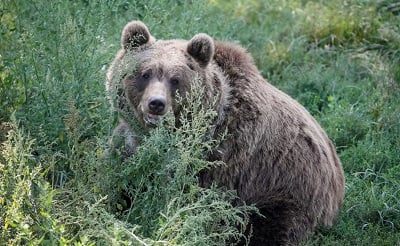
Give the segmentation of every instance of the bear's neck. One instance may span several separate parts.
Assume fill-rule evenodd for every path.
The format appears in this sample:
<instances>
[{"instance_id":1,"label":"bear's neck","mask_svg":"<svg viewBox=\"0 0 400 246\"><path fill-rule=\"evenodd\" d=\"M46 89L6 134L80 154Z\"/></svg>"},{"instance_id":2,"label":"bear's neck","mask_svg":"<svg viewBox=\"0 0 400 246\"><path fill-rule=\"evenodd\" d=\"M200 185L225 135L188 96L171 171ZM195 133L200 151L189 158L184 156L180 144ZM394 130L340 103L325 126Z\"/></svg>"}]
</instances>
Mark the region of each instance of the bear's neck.
<instances>
[{"instance_id":1,"label":"bear's neck","mask_svg":"<svg viewBox=\"0 0 400 246\"><path fill-rule=\"evenodd\" d=\"M216 66L216 71L211 75L213 76L212 80L215 84L211 85L212 91L212 97L215 98L211 100L215 100L215 110L217 114L216 118L213 123L213 126L211 134L214 138L218 138L218 136L224 133L227 125L226 120L226 114L229 109L230 101L230 87L226 77L222 71Z\"/></svg>"}]
</instances>

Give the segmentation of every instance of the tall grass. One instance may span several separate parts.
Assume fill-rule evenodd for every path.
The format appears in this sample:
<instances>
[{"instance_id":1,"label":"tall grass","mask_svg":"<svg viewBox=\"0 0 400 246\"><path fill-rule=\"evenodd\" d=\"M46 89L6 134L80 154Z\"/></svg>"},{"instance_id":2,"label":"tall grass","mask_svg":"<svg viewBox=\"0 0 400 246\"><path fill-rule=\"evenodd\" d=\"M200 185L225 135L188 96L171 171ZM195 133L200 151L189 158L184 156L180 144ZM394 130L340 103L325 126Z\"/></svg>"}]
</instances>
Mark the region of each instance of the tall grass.
<instances>
[{"instance_id":1,"label":"tall grass","mask_svg":"<svg viewBox=\"0 0 400 246\"><path fill-rule=\"evenodd\" d=\"M0 3L0 142L0 242L5 245L37 244L86 245L100 244L155 245L192 244L196 245L219 244L241 237L249 207L232 207L229 202L235 197L234 192L213 187L209 190L198 187L195 177L199 169L215 164L202 161L206 143L200 137L207 128L205 117L197 127L171 131L166 125L143 136L143 142L136 156L122 163L115 157L105 158L108 138L117 121L117 113L111 110L104 90L105 72L119 47L120 31L129 20L139 19L145 22L154 36L161 39L182 38L188 39L198 32L205 32L216 38L240 43L252 53L261 72L269 81L301 102L318 120L335 143L346 173L346 198L336 225L332 228L319 231L303 244L310 245L400 245L400 168L400 87L400 28L399 3L393 0L368 1L277 1L245 0L223 1L124 1L120 0L82 1L15 1L5 0ZM185 138L191 135L197 142Z\"/></svg>"}]
</instances>

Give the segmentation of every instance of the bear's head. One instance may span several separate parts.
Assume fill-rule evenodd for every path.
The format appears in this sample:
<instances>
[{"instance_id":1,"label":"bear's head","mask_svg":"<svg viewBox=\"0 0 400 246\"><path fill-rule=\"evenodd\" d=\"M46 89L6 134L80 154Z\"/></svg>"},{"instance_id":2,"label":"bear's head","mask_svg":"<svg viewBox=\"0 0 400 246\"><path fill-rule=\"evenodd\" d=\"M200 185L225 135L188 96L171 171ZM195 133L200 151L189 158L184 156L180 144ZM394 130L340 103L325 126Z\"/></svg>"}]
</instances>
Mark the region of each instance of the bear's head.
<instances>
[{"instance_id":1,"label":"bear's head","mask_svg":"<svg viewBox=\"0 0 400 246\"><path fill-rule=\"evenodd\" d=\"M110 69L108 75L107 89L111 91L110 87L115 86L121 99L119 101L119 108L128 108L134 113L136 118L145 126L151 126L156 124L161 116L171 112L177 116L182 105L179 105L178 97L183 98L189 92L194 81L198 80L205 89L204 101L209 101L211 97L216 96L218 88L221 84L220 73L216 72L217 67L212 61L215 47L213 39L205 34L197 34L190 41L180 40L156 40L151 35L147 27L141 21L132 21L125 26L122 33L120 52ZM125 71L117 75L116 70L125 67Z\"/></svg>"}]
</instances>

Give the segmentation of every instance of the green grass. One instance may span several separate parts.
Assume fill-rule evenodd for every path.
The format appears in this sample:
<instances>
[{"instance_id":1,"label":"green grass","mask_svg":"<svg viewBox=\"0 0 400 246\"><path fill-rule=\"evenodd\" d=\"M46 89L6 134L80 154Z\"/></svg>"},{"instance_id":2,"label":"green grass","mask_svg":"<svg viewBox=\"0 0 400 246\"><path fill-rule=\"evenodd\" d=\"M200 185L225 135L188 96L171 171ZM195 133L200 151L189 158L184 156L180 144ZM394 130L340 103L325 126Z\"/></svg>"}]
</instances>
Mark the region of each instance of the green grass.
<instances>
[{"instance_id":1,"label":"green grass","mask_svg":"<svg viewBox=\"0 0 400 246\"><path fill-rule=\"evenodd\" d=\"M145 22L154 36L161 39L182 38L189 39L196 33L205 32L218 39L234 41L248 48L265 78L300 102L316 117L336 145L346 176L346 198L336 225L331 228L324 228L306 241L304 245L400 245L400 238L400 96L400 4L393 0L340 1L262 0L208 1L124 1L120 0L84 1L17 1L3 0L0 5L0 139L2 143L0 159L0 242L5 245L37 244L52 245L101 245L105 244L140 245L196 245L221 244L241 236L250 207L233 208L229 202L236 194L215 188L207 190L199 188L194 177L199 169L215 164L202 161L203 150L216 143L198 141L192 146L186 146L188 136L198 140L207 128L207 117L202 119L189 135L164 127L143 136L143 144L137 155L124 165L115 158L104 158L108 139L117 122L117 113L110 109L104 88L105 72L119 46L121 29L129 20L139 19ZM125 193L135 203L132 207L120 194ZM171 169L178 178L171 181Z\"/></svg>"}]
</instances>

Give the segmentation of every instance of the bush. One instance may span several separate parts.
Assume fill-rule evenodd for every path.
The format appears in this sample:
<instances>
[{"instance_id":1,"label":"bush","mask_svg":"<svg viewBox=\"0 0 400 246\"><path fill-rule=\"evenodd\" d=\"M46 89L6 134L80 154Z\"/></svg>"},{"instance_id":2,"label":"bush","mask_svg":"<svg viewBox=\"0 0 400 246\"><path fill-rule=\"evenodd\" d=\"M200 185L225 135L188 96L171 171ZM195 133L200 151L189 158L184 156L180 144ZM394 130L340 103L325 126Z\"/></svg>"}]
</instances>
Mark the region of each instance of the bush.
<instances>
[{"instance_id":1,"label":"bush","mask_svg":"<svg viewBox=\"0 0 400 246\"><path fill-rule=\"evenodd\" d=\"M64 228L52 214L53 210L52 205L54 192L51 188L49 183L43 178L45 172L42 168L40 164L36 163L34 157L31 153L35 141L26 136L25 132L17 129L15 121L8 133L8 141L2 144L2 150L0 153L0 189L0 241L5 244L10 245L25 245L29 244L34 245L45 244L51 242L67 242L63 235Z\"/></svg>"},{"instance_id":2,"label":"bush","mask_svg":"<svg viewBox=\"0 0 400 246\"><path fill-rule=\"evenodd\" d=\"M142 142L134 156L122 163L112 156L104 155L102 146L92 142L80 141L79 111L70 103L70 111L65 117L66 130L71 149L67 155L61 153L54 157L50 149L43 148L39 159L31 154L34 140L25 138L23 133L14 127L4 145L1 174L2 214L4 218L1 224L2 230L2 241L12 244L71 243L129 244L135 242L145 245L150 244L219 245L244 239L244 231L247 225L249 212L255 212L254 207L244 206L233 207L233 202L237 197L233 191L225 191L214 186L209 189L201 188L198 183L197 177L200 171L222 163L204 161L205 155L217 142L211 139L206 142L204 138L211 129L211 121L215 116L215 111L205 111L201 103L201 87L193 87L191 102L184 110L180 119L181 127L175 128L174 117L168 117L165 123L149 133L142 132ZM70 168L70 178L62 178L53 165L63 159ZM51 177L53 187L45 178ZM195 118L187 117L196 114ZM43 169L46 164L49 169Z\"/></svg>"}]
</instances>

